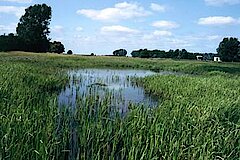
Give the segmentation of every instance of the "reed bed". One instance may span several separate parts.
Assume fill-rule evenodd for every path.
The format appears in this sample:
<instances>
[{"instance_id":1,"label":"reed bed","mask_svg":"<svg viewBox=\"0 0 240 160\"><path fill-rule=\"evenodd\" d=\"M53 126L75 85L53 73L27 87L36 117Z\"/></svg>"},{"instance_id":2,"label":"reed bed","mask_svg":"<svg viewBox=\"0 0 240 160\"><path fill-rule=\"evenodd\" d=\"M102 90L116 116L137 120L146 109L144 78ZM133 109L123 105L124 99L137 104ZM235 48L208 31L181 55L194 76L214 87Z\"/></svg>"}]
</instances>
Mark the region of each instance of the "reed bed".
<instances>
[{"instance_id":1,"label":"reed bed","mask_svg":"<svg viewBox=\"0 0 240 160\"><path fill-rule=\"evenodd\" d=\"M183 61L152 59L145 60L141 59L106 57L91 57L22 53L15 52L13 53L0 53L0 159L9 159L13 160L32 159L135 159L239 159L240 155L240 76L240 63L213 63L189 61ZM178 71L195 75L160 75L137 79L135 83L145 88L147 92L161 99L161 103L156 108L149 108L139 105L130 104L128 113L122 117L119 111L109 106L112 97L111 92L102 99L94 95L89 95L84 98L77 94L76 111L69 110L69 106L58 108L57 97L61 90L68 84L69 78L67 74L67 70L78 68L90 68L139 68L157 70L167 70ZM72 137L76 137L76 141L72 141ZM76 147L71 149L72 145Z\"/></svg>"},{"instance_id":2,"label":"reed bed","mask_svg":"<svg viewBox=\"0 0 240 160\"><path fill-rule=\"evenodd\" d=\"M175 159L238 159L240 155L240 97L239 76L235 76L230 78L227 76L220 75L216 76L153 76L137 80L139 84L143 85L147 92L158 96L163 99L161 106L153 114L158 117L158 123L166 131L162 138L166 139L160 144L166 147L165 153L168 153L167 157L171 157Z\"/></svg>"},{"instance_id":3,"label":"reed bed","mask_svg":"<svg viewBox=\"0 0 240 160\"><path fill-rule=\"evenodd\" d=\"M60 138L56 131L56 121L59 114L57 108L58 109L56 96L59 91L65 84L66 79L62 78L58 72L49 71L45 68L28 66L27 64L9 63L10 62L0 64L0 112L0 159L57 159L63 155L62 151L67 143L63 140L68 136L64 133Z\"/></svg>"}]
</instances>

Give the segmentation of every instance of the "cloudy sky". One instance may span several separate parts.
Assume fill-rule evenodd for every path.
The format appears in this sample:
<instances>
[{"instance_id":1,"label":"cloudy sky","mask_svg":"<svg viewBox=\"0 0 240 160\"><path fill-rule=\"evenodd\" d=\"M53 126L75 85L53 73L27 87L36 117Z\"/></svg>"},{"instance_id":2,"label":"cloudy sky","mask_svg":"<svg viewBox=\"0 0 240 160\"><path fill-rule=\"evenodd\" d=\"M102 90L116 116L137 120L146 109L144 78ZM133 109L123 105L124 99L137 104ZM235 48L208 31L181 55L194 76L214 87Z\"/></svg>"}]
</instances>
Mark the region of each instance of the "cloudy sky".
<instances>
[{"instance_id":1,"label":"cloudy sky","mask_svg":"<svg viewBox=\"0 0 240 160\"><path fill-rule=\"evenodd\" d=\"M89 53L93 52L97 54L111 54L115 49L124 48L130 52L135 49L145 48L152 49L161 49L165 50L183 48L193 52L216 52L216 48L223 37L232 36L240 38L240 0L147 0L137 0L129 1L125 0L121 1L117 0L74 0L68 1L46 0L0 0L0 34L14 32L19 19L24 13L24 9L31 5L39 3L45 3L52 7L53 14L50 27L51 31L50 37L54 40L58 40L64 43L66 50L71 49L76 53Z\"/></svg>"}]
</instances>

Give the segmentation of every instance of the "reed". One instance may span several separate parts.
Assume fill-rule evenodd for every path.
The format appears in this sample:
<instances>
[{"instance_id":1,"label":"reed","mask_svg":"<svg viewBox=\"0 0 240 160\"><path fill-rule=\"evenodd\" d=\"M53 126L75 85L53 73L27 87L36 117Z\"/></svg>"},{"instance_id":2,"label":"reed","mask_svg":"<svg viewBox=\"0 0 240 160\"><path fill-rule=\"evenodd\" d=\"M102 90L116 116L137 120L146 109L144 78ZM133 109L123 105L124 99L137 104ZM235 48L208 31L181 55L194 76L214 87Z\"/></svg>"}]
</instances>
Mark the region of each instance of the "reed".
<instances>
[{"instance_id":1,"label":"reed","mask_svg":"<svg viewBox=\"0 0 240 160\"><path fill-rule=\"evenodd\" d=\"M11 159L15 160L28 159L80 159L239 159L240 155L240 81L240 63L218 63L190 61L184 61L153 59L141 59L110 57L90 57L47 54L38 54L14 52L12 53L0 53L0 159ZM118 110L110 107L110 102L113 95L109 92L102 100L94 94L82 96L77 94L76 110L72 111L68 106L59 108L57 98L59 93L68 83L70 78L67 74L68 70L80 68L100 68L128 68L176 71L189 74L180 76L170 75L158 75L139 79L135 79L135 83L145 88L147 92L161 99L161 103L156 108L148 108L144 106L131 104L128 113L123 116ZM74 83L81 83L85 79L75 79ZM70 140L72 136L77 136L75 143ZM71 150L71 145L75 145L75 151ZM113 78L118 82L118 76Z\"/></svg>"}]
</instances>

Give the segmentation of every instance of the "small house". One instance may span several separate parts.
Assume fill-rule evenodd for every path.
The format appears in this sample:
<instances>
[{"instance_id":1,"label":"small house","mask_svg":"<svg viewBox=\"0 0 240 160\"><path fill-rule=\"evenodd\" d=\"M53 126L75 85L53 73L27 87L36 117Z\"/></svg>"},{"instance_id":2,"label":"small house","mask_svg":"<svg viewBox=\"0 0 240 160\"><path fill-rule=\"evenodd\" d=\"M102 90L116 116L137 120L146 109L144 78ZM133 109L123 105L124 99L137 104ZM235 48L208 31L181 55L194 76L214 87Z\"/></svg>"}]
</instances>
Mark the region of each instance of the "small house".
<instances>
[{"instance_id":1,"label":"small house","mask_svg":"<svg viewBox=\"0 0 240 160\"><path fill-rule=\"evenodd\" d=\"M196 56L196 58L197 60L202 61L203 60L203 56Z\"/></svg>"},{"instance_id":2,"label":"small house","mask_svg":"<svg viewBox=\"0 0 240 160\"><path fill-rule=\"evenodd\" d=\"M220 57L214 57L214 62L221 62L221 61Z\"/></svg>"}]
</instances>

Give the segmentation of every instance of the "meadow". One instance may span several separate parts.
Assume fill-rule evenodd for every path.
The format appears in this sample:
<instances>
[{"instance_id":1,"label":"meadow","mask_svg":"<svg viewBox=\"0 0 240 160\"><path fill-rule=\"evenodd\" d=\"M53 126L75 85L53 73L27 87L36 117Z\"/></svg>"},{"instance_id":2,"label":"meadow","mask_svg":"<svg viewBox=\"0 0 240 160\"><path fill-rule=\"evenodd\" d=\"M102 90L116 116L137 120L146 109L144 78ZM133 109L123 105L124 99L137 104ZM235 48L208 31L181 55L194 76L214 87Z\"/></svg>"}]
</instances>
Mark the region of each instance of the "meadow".
<instances>
[{"instance_id":1,"label":"meadow","mask_svg":"<svg viewBox=\"0 0 240 160\"><path fill-rule=\"evenodd\" d=\"M158 59L144 59L124 57L84 56L28 53L20 52L0 53L0 159L18 160L23 159L240 159L240 63L219 63L184 60ZM181 76L171 75L156 75L143 78L136 78L135 82L149 93L161 99L159 106L154 108L149 108L139 105L129 105L129 112L123 117L109 105L111 94L100 100L96 96L90 95L84 99L78 95L77 100L77 108L75 113L71 114L68 108L59 108L57 98L60 92L69 82L67 71L82 68L142 69L150 70L158 72L162 70L185 73ZM71 125L76 126L78 144L74 153L70 154L70 136L74 136L71 131ZM73 118L75 123L70 123Z\"/></svg>"}]
</instances>

